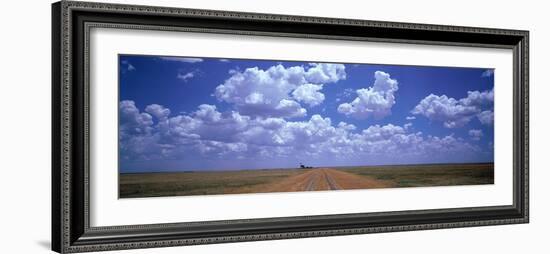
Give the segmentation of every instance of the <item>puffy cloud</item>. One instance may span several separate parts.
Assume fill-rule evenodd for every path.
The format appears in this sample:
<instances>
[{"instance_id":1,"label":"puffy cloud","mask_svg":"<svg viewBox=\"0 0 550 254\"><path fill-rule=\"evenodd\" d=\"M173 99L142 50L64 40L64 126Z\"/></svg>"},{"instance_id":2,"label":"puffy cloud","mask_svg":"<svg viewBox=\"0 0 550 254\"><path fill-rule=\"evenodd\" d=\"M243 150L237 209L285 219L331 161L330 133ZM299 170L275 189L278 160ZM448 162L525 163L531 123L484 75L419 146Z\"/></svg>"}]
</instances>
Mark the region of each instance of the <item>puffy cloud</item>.
<instances>
[{"instance_id":1,"label":"puffy cloud","mask_svg":"<svg viewBox=\"0 0 550 254\"><path fill-rule=\"evenodd\" d=\"M461 138L457 138L452 135L448 135L443 137L428 136L427 140L422 144L422 148L425 154L432 154L435 156L443 154L451 155L456 159L460 160L459 155L464 156L475 154L480 152L481 150L478 145L473 145L465 141Z\"/></svg>"},{"instance_id":2,"label":"puffy cloud","mask_svg":"<svg viewBox=\"0 0 550 254\"><path fill-rule=\"evenodd\" d=\"M216 141L208 140L206 141L202 141L197 144L197 149L201 154L206 155L217 155L221 157L228 155L230 156L236 154L245 152L248 150L248 146L243 143L228 143Z\"/></svg>"},{"instance_id":3,"label":"puffy cloud","mask_svg":"<svg viewBox=\"0 0 550 254\"><path fill-rule=\"evenodd\" d=\"M413 109L412 113L416 115L422 115L431 120L439 121L443 122L445 127L452 128L461 127L468 123L475 114L479 112L478 108L474 106L468 106L461 103L454 98L450 98L445 95L439 96L431 94L425 98Z\"/></svg>"},{"instance_id":4,"label":"puffy cloud","mask_svg":"<svg viewBox=\"0 0 550 254\"><path fill-rule=\"evenodd\" d=\"M414 120L417 118L414 116L408 116L407 115L406 120Z\"/></svg>"},{"instance_id":5,"label":"puffy cloud","mask_svg":"<svg viewBox=\"0 0 550 254\"><path fill-rule=\"evenodd\" d=\"M362 134L365 139L370 140L386 140L396 135L397 134L401 134L405 133L405 129L404 128L400 126L396 126L392 124L388 124L383 126L377 125L370 126L370 127L364 130L363 130Z\"/></svg>"},{"instance_id":6,"label":"puffy cloud","mask_svg":"<svg viewBox=\"0 0 550 254\"><path fill-rule=\"evenodd\" d=\"M476 141L480 140L483 135L483 134L482 130L476 129L472 129L470 130L469 130L468 134L472 140L476 140Z\"/></svg>"},{"instance_id":7,"label":"puffy cloud","mask_svg":"<svg viewBox=\"0 0 550 254\"><path fill-rule=\"evenodd\" d=\"M140 112L133 101L125 100L119 103L119 148L123 159L137 158L144 159L150 159L158 155L159 148L155 139L151 138L154 130L152 116L147 113Z\"/></svg>"},{"instance_id":8,"label":"puffy cloud","mask_svg":"<svg viewBox=\"0 0 550 254\"><path fill-rule=\"evenodd\" d=\"M159 57L159 59L167 61L172 61L186 63L196 63L203 62L203 60L202 58L188 57L176 57L169 56L165 57Z\"/></svg>"},{"instance_id":9,"label":"puffy cloud","mask_svg":"<svg viewBox=\"0 0 550 254\"><path fill-rule=\"evenodd\" d=\"M373 86L356 90L357 97L352 102L340 104L338 107L338 112L350 116L360 119L364 119L369 117L373 117L379 119L391 114L391 109L395 102L395 98L394 94L398 89L398 83L395 79L391 79L389 74L381 71L376 71L374 75L375 81Z\"/></svg>"},{"instance_id":10,"label":"puffy cloud","mask_svg":"<svg viewBox=\"0 0 550 254\"><path fill-rule=\"evenodd\" d=\"M314 115L304 121L290 121L277 117L250 117L234 111L219 112L216 106L205 104L199 106L195 112L173 116L168 115L170 110L155 104L146 107L147 113L140 112L132 101L124 101L120 103L121 121L120 136L121 158L143 160L197 158L204 155L210 161L240 158L270 158L296 160L303 158L332 158L341 159L343 163L357 160L363 163L370 158L395 163L401 160L423 160L432 162L452 158L457 154L477 154L480 148L452 135L443 137L426 136L419 132L413 132L410 123L403 126L389 124L385 125L373 125L360 131L355 125L343 122L333 123L330 118ZM151 115L158 119L165 119L153 122Z\"/></svg>"},{"instance_id":11,"label":"puffy cloud","mask_svg":"<svg viewBox=\"0 0 550 254\"><path fill-rule=\"evenodd\" d=\"M214 105L213 105L204 104L200 105L198 110L195 112L195 116L199 119L208 122L216 122L220 121L221 117L221 113L217 111L216 106Z\"/></svg>"},{"instance_id":12,"label":"puffy cloud","mask_svg":"<svg viewBox=\"0 0 550 254\"><path fill-rule=\"evenodd\" d=\"M293 98L300 102L303 102L307 104L311 107L321 104L324 101L325 97L323 93L319 92L324 87L321 85L317 85L308 83L300 86L293 91L292 94Z\"/></svg>"},{"instance_id":13,"label":"puffy cloud","mask_svg":"<svg viewBox=\"0 0 550 254\"><path fill-rule=\"evenodd\" d=\"M188 133L197 135L204 139L216 141L230 142L237 141L236 134L248 128L250 121L250 117L241 115L237 112L231 111L222 113L217 111L216 107L213 105L204 104L199 106L198 110L194 112L191 118L193 129L188 129ZM182 130L187 126L181 126ZM182 124L186 125L189 123L184 123Z\"/></svg>"},{"instance_id":14,"label":"puffy cloud","mask_svg":"<svg viewBox=\"0 0 550 254\"><path fill-rule=\"evenodd\" d=\"M341 64L317 63L312 63L310 68L305 72L305 77L308 82L319 84L334 83L340 80L346 79L345 65Z\"/></svg>"},{"instance_id":15,"label":"puffy cloud","mask_svg":"<svg viewBox=\"0 0 550 254\"><path fill-rule=\"evenodd\" d=\"M279 130L278 134L281 138L283 144L290 144L294 146L299 146L310 145L321 142L327 141L335 132L335 128L332 126L330 117L324 118L316 114L311 117L309 121L305 122L287 122L285 126Z\"/></svg>"},{"instance_id":16,"label":"puffy cloud","mask_svg":"<svg viewBox=\"0 0 550 254\"><path fill-rule=\"evenodd\" d=\"M275 156L283 151L276 147L286 147L286 151L292 151L297 148L302 151L311 150L311 152L316 152L311 149L320 143L325 142L335 135L337 128L332 126L330 118L323 118L319 115L314 115L307 121L288 122L280 118L258 119L249 122L249 128L238 134L238 140L246 141L247 144L262 146L264 151L272 151L264 155Z\"/></svg>"},{"instance_id":17,"label":"puffy cloud","mask_svg":"<svg viewBox=\"0 0 550 254\"><path fill-rule=\"evenodd\" d=\"M397 126L390 124L382 126L376 125L372 126L365 130L360 134L352 134L353 153L359 156L376 156L391 163L395 163L401 160L410 163L413 161L424 162L428 161L431 162L443 160L446 161L455 159L456 154L468 156L473 156L480 151L480 148L452 135L442 137L430 136L432 135L425 136L420 132L412 133L407 126Z\"/></svg>"},{"instance_id":18,"label":"puffy cloud","mask_svg":"<svg viewBox=\"0 0 550 254\"><path fill-rule=\"evenodd\" d=\"M494 112L490 110L485 110L487 111L483 111L478 114L477 117L482 124L489 125L493 125L494 119Z\"/></svg>"},{"instance_id":19,"label":"puffy cloud","mask_svg":"<svg viewBox=\"0 0 550 254\"><path fill-rule=\"evenodd\" d=\"M160 120L163 120L170 115L170 111L169 109L157 104L150 104L152 105L148 105L145 109L145 113L146 112Z\"/></svg>"},{"instance_id":20,"label":"puffy cloud","mask_svg":"<svg viewBox=\"0 0 550 254\"><path fill-rule=\"evenodd\" d=\"M478 115L481 111L482 106L492 108L494 99L494 91L481 91L469 91L467 97L458 100L454 98L443 95L439 96L431 94L420 101L420 103L410 112L415 115L422 115L431 120L443 122L444 126L448 128L456 128L464 126L473 118L477 115L481 122L482 121L489 120L486 112L481 117Z\"/></svg>"},{"instance_id":21,"label":"puffy cloud","mask_svg":"<svg viewBox=\"0 0 550 254\"><path fill-rule=\"evenodd\" d=\"M300 117L305 116L307 112L306 109L302 108L299 103L295 101L287 99L283 99L279 101L279 102L275 107L272 113L269 113L270 110L266 110L268 116L272 116L291 117L289 118L296 117Z\"/></svg>"},{"instance_id":22,"label":"puffy cloud","mask_svg":"<svg viewBox=\"0 0 550 254\"><path fill-rule=\"evenodd\" d=\"M233 72L231 77L227 79L224 83L216 87L214 94L219 100L234 104L241 113L256 116L274 116L289 117L297 115L301 110L300 105L291 105L289 98L289 93L294 90L297 86L305 82L303 75L303 68L298 66L295 67L285 68L281 65L277 65L266 70L262 70L256 67L247 69L242 72ZM279 112L276 108L283 109L283 112ZM289 111L290 107L295 111Z\"/></svg>"},{"instance_id":23,"label":"puffy cloud","mask_svg":"<svg viewBox=\"0 0 550 254\"><path fill-rule=\"evenodd\" d=\"M481 92L477 91L469 91L467 92L468 96L465 98L460 99L460 103L467 106L480 106L492 104L494 101L494 90L489 90L491 91L485 91Z\"/></svg>"},{"instance_id":24,"label":"puffy cloud","mask_svg":"<svg viewBox=\"0 0 550 254\"><path fill-rule=\"evenodd\" d=\"M340 64L313 64L307 67L295 66L286 68L281 65L273 66L265 70L256 67L247 69L243 71L230 71L231 76L216 88L214 94L218 100L233 104L238 111L245 115L265 117L280 117L289 118L303 116L308 112L297 102L303 102L311 106L319 105L324 99L324 95L319 91L323 88L323 84L333 83L346 78L345 70L345 66Z\"/></svg>"},{"instance_id":25,"label":"puffy cloud","mask_svg":"<svg viewBox=\"0 0 550 254\"><path fill-rule=\"evenodd\" d=\"M197 119L190 116L182 115L177 115L179 116L172 117L163 122L159 122L155 129L161 137L161 142L166 143L164 144L179 145L190 144L197 140L201 138L200 134L196 131L201 128L202 122Z\"/></svg>"},{"instance_id":26,"label":"puffy cloud","mask_svg":"<svg viewBox=\"0 0 550 254\"><path fill-rule=\"evenodd\" d=\"M151 114L145 113L141 113L133 101L128 100L124 100L119 103L119 112L120 124L119 128L124 132L130 134L144 134L149 132L153 123Z\"/></svg>"},{"instance_id":27,"label":"puffy cloud","mask_svg":"<svg viewBox=\"0 0 550 254\"><path fill-rule=\"evenodd\" d=\"M357 129L357 127L355 125L346 123L344 122L339 122L338 127L339 128L349 131L353 131Z\"/></svg>"}]
</instances>

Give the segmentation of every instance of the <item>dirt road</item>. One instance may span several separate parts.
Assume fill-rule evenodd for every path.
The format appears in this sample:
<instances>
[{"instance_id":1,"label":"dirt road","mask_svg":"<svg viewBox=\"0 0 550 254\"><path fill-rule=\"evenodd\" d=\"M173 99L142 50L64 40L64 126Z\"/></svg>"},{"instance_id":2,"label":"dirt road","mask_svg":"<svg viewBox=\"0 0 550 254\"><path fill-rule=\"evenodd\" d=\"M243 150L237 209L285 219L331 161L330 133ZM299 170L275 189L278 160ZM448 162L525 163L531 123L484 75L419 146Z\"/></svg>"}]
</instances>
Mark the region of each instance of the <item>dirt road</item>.
<instances>
[{"instance_id":1,"label":"dirt road","mask_svg":"<svg viewBox=\"0 0 550 254\"><path fill-rule=\"evenodd\" d=\"M171 172L163 173L132 173L119 175L119 197L124 198L172 196L202 195L256 193L277 192L292 192L325 190L386 188L405 187L470 185L494 184L494 163L479 163L475 164L447 164L368 166L300 169L295 168L223 171Z\"/></svg>"},{"instance_id":2,"label":"dirt road","mask_svg":"<svg viewBox=\"0 0 550 254\"><path fill-rule=\"evenodd\" d=\"M277 192L300 191L332 190L353 189L381 188L388 187L392 187L393 183L388 181L381 181L365 176L361 176L329 168L317 168L296 176L289 177L279 182L261 186L259 186L255 191L264 192Z\"/></svg>"}]
</instances>

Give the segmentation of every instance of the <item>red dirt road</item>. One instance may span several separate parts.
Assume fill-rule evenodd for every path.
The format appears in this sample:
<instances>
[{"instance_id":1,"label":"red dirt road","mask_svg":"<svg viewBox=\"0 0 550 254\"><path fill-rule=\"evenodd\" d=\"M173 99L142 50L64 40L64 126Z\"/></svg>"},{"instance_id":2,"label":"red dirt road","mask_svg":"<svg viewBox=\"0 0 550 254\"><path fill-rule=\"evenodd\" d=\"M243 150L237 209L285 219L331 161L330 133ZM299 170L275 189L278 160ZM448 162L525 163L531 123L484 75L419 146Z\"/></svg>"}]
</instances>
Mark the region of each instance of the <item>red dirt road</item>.
<instances>
[{"instance_id":1,"label":"red dirt road","mask_svg":"<svg viewBox=\"0 0 550 254\"><path fill-rule=\"evenodd\" d=\"M301 191L334 190L351 189L357 189L380 188L391 187L395 184L389 181L381 181L365 176L361 176L329 168L317 168L299 175L287 178L279 182L257 187L256 191L263 192L278 192Z\"/></svg>"}]
</instances>

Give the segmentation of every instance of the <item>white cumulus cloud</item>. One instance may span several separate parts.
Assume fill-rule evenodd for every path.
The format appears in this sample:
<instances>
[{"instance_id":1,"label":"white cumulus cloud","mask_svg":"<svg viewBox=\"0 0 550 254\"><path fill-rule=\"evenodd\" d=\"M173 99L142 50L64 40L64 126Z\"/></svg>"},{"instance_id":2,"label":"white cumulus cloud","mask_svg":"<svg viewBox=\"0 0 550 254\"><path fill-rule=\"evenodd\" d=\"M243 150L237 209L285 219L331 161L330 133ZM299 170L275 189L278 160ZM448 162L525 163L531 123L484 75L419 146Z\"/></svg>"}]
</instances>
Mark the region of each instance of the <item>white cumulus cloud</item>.
<instances>
[{"instance_id":1,"label":"white cumulus cloud","mask_svg":"<svg viewBox=\"0 0 550 254\"><path fill-rule=\"evenodd\" d=\"M148 105L145 109L145 113L146 112L160 120L163 120L167 118L170 114L171 113L169 109L157 104L150 104L152 105Z\"/></svg>"},{"instance_id":2,"label":"white cumulus cloud","mask_svg":"<svg viewBox=\"0 0 550 254\"><path fill-rule=\"evenodd\" d=\"M485 110L487 111L483 111L478 114L477 117L482 124L489 125L493 125L494 119L494 112L490 110Z\"/></svg>"},{"instance_id":3,"label":"white cumulus cloud","mask_svg":"<svg viewBox=\"0 0 550 254\"><path fill-rule=\"evenodd\" d=\"M492 89L491 91L469 91L467 97L458 100L454 98L443 95L440 96L431 94L421 100L419 104L410 112L415 115L421 115L431 120L436 121L443 122L444 126L448 128L456 128L464 126L469 122L477 115L481 122L488 120L488 113L484 113L481 117L478 114L482 111L482 107L493 108L494 94Z\"/></svg>"},{"instance_id":4,"label":"white cumulus cloud","mask_svg":"<svg viewBox=\"0 0 550 254\"><path fill-rule=\"evenodd\" d=\"M324 100L325 99L325 95L318 91L322 90L323 86L324 85L319 85L311 84L307 83L309 84L304 84L295 89L292 93L293 98L300 102L303 102L307 104L311 107L321 104Z\"/></svg>"},{"instance_id":5,"label":"white cumulus cloud","mask_svg":"<svg viewBox=\"0 0 550 254\"><path fill-rule=\"evenodd\" d=\"M345 65L341 64L317 63L312 63L305 73L305 77L308 82L319 84L334 83L340 80L346 79Z\"/></svg>"},{"instance_id":6,"label":"white cumulus cloud","mask_svg":"<svg viewBox=\"0 0 550 254\"><path fill-rule=\"evenodd\" d=\"M396 79L391 79L390 74L380 71L376 71L374 75L375 81L373 86L356 90L357 97L352 101L348 103L343 103L338 106L338 112L355 118L362 119L373 117L379 119L391 114L391 109L395 102L395 97L394 93L398 90L398 83Z\"/></svg>"},{"instance_id":7,"label":"white cumulus cloud","mask_svg":"<svg viewBox=\"0 0 550 254\"><path fill-rule=\"evenodd\" d=\"M450 128L462 127L471 120L471 118L480 110L474 106L469 106L462 104L454 98L450 98L445 95L438 96L433 94L431 94L425 98L413 109L412 113L416 115L422 115L431 120L439 121L443 122L445 127Z\"/></svg>"},{"instance_id":8,"label":"white cumulus cloud","mask_svg":"<svg viewBox=\"0 0 550 254\"><path fill-rule=\"evenodd\" d=\"M313 64L306 67L302 66L285 67L279 64L271 67L265 70L257 67L249 68L243 71L230 71L231 76L216 88L214 94L218 100L233 104L238 111L245 115L267 117L280 117L289 118L302 116L306 115L307 110L302 107L299 102L302 102L310 106L316 106L323 102L325 96L320 92L324 84L337 82L338 80L345 79L345 66L340 64Z\"/></svg>"},{"instance_id":9,"label":"white cumulus cloud","mask_svg":"<svg viewBox=\"0 0 550 254\"><path fill-rule=\"evenodd\" d=\"M153 126L152 116L149 114L140 112L133 101L128 100L124 100L119 103L120 120L121 122L119 128L127 133L132 134L141 134L148 133L151 129L152 124Z\"/></svg>"},{"instance_id":10,"label":"white cumulus cloud","mask_svg":"<svg viewBox=\"0 0 550 254\"><path fill-rule=\"evenodd\" d=\"M488 105L494 102L494 90L488 90L483 92L475 91L469 91L467 92L468 96L465 98L460 99L460 103L464 105L471 106L477 106Z\"/></svg>"},{"instance_id":11,"label":"white cumulus cloud","mask_svg":"<svg viewBox=\"0 0 550 254\"><path fill-rule=\"evenodd\" d=\"M278 117L250 117L235 111L219 112L216 106L207 104L200 105L195 112L173 116L169 115L170 110L160 105L153 104L146 107L147 113L138 111L133 101L122 101L120 105L121 118L120 139L121 155L123 159L136 158L140 160L163 159L195 159L199 156L205 156L211 160L235 158L285 158L293 161L302 158L311 158L319 160L326 158L342 159L341 163L349 162L354 160L363 163L371 158L395 163L402 159L407 162L416 161L447 161L457 154L466 155L479 154L480 148L452 135L440 137L425 135L420 132L413 132L410 123L400 126L391 124L383 125L372 125L365 129L358 129L355 125L343 122L333 123L329 117L323 117L317 114L304 121L291 121ZM153 123L152 116L160 120Z\"/></svg>"}]
</instances>

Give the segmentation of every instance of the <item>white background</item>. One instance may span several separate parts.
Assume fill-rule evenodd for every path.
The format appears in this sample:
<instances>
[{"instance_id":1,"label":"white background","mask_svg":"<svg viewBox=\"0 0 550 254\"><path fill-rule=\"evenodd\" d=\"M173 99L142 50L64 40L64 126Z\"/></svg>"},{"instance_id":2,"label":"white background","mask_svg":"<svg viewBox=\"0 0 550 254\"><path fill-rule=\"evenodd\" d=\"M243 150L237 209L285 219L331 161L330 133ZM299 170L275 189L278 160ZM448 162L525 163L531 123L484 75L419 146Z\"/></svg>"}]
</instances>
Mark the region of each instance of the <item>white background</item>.
<instances>
[{"instance_id":1,"label":"white background","mask_svg":"<svg viewBox=\"0 0 550 254\"><path fill-rule=\"evenodd\" d=\"M547 149L549 121L546 114L548 85L543 76L548 65L550 33L543 22L548 20L544 1L474 1L466 0L449 2L416 0L417 1L391 0L367 2L346 0L334 1L293 0L261 1L234 0L142 1L125 2L226 10L262 12L412 22L524 29L531 30L531 224L362 235L228 244L128 251L124 253L290 253L310 252L321 253L353 252L418 253L545 253L549 249L543 240L548 240L547 228L550 224L550 203L547 196L550 192ZM0 72L0 105L3 117L0 126L1 169L0 188L2 207L0 214L1 253L48 253L50 234L50 18L50 1L9 1L2 6L4 13L0 16L2 29Z\"/></svg>"}]
</instances>

